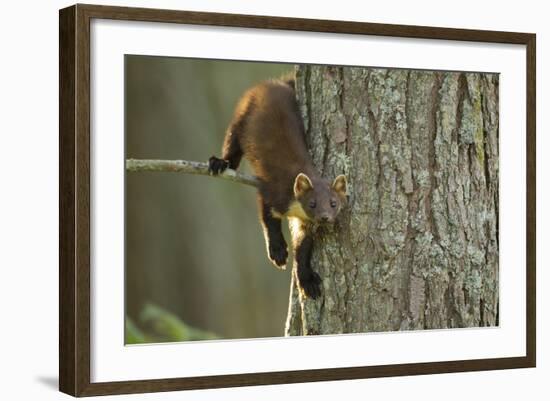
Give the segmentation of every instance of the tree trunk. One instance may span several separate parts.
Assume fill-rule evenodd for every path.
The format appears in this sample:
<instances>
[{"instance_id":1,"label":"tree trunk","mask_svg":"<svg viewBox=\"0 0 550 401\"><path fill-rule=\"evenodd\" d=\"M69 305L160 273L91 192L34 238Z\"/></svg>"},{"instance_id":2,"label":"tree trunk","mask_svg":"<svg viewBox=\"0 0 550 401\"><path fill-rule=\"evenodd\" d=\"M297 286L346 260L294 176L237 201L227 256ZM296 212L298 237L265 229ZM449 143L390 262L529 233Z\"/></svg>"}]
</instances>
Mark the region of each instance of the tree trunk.
<instances>
[{"instance_id":1,"label":"tree trunk","mask_svg":"<svg viewBox=\"0 0 550 401\"><path fill-rule=\"evenodd\" d=\"M498 325L498 205L498 74L421 71L391 69L309 66L299 66L297 70L296 89L304 120L308 145L315 164L324 177L332 178L343 173L348 177L349 201L333 228L316 231L312 267L323 279L323 295L316 301L302 298L296 286L295 271L293 276L285 335L304 335L449 328Z\"/></svg>"}]
</instances>

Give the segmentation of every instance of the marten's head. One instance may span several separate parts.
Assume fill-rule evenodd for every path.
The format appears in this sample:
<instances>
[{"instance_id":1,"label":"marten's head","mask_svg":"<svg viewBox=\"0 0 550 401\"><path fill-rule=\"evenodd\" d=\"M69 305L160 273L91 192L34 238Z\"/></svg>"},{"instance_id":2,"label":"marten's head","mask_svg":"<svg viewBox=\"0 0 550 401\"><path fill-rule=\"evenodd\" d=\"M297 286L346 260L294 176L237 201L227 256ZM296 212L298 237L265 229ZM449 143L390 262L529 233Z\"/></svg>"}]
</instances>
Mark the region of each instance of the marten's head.
<instances>
[{"instance_id":1,"label":"marten's head","mask_svg":"<svg viewBox=\"0 0 550 401\"><path fill-rule=\"evenodd\" d=\"M346 199L347 189L347 182L344 175L340 175L331 183L327 180L320 178L313 180L309 178L306 174L301 173L297 175L294 184L294 194L296 199L307 218L316 223L333 223L336 217L340 211Z\"/></svg>"}]
</instances>

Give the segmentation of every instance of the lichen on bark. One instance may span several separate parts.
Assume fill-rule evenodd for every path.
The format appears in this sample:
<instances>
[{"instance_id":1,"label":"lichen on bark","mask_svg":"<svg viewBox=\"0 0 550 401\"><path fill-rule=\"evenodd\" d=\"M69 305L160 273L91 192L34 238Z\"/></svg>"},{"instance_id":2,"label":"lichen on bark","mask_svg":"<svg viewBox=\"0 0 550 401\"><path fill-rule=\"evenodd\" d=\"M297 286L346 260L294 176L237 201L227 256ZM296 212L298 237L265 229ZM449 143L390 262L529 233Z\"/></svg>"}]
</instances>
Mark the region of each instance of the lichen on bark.
<instances>
[{"instance_id":1,"label":"lichen on bark","mask_svg":"<svg viewBox=\"0 0 550 401\"><path fill-rule=\"evenodd\" d=\"M324 176L331 178L344 173L349 181L349 201L333 228L316 231L312 265L323 279L323 296L315 301L301 297L293 274L285 335L329 334L498 325L498 74L493 74L324 66L298 66L296 77L296 88L306 130L306 140L315 165Z\"/></svg>"}]
</instances>

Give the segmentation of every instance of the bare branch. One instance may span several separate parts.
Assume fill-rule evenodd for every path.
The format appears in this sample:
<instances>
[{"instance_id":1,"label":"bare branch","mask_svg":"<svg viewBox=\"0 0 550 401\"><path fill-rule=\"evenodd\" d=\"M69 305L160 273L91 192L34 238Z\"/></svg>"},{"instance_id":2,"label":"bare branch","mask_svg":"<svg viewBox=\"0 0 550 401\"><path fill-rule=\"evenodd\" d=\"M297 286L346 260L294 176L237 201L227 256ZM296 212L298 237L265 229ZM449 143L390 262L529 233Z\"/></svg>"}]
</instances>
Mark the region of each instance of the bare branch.
<instances>
[{"instance_id":1,"label":"bare branch","mask_svg":"<svg viewBox=\"0 0 550 401\"><path fill-rule=\"evenodd\" d=\"M231 169L225 170L222 174L215 176L211 175L208 170L208 164L201 162L181 160L159 160L137 159L126 159L126 170L130 172L178 172L188 174L203 175L220 178L239 183L256 187L259 185L259 181L256 177L246 174L241 173Z\"/></svg>"}]
</instances>

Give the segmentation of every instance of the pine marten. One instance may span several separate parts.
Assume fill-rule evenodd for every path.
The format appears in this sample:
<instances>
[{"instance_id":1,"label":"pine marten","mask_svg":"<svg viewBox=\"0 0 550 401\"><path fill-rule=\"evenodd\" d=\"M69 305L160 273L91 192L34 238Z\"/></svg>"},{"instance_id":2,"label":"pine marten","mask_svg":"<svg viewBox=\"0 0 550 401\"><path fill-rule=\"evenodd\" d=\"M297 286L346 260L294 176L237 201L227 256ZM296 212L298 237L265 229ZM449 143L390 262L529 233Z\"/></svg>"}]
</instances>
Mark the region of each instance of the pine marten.
<instances>
[{"instance_id":1,"label":"pine marten","mask_svg":"<svg viewBox=\"0 0 550 401\"><path fill-rule=\"evenodd\" d=\"M283 236L281 225L282 217L288 217L290 226L297 274L300 287L305 295L314 299L321 294L321 277L309 266L313 243L311 228L318 224L333 223L346 199L347 183L344 175L339 175L332 183L321 177L314 167L306 146L303 122L296 99L293 78L263 82L245 92L238 103L232 120L226 132L221 159L213 156L209 159L209 171L216 176L227 168L237 169L243 156L247 159L259 181L258 202L260 220L263 227L268 257L277 268L285 270L288 256L287 245Z\"/></svg>"}]
</instances>

